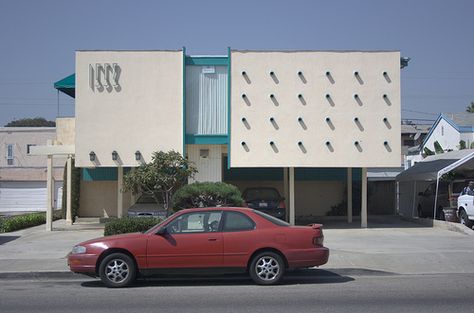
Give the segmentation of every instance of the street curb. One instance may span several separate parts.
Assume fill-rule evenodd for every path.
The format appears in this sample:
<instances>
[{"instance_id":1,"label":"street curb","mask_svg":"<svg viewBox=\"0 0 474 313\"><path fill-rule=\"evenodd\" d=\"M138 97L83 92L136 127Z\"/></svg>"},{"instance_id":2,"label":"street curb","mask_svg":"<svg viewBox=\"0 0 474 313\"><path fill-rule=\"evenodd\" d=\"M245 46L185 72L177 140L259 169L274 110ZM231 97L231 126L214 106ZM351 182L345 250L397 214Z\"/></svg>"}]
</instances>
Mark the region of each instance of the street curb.
<instances>
[{"instance_id":1,"label":"street curb","mask_svg":"<svg viewBox=\"0 0 474 313\"><path fill-rule=\"evenodd\" d=\"M0 272L0 280L13 280L36 279L52 278L56 279L64 279L79 278L84 276L79 275L69 271L49 271L35 272Z\"/></svg>"}]
</instances>

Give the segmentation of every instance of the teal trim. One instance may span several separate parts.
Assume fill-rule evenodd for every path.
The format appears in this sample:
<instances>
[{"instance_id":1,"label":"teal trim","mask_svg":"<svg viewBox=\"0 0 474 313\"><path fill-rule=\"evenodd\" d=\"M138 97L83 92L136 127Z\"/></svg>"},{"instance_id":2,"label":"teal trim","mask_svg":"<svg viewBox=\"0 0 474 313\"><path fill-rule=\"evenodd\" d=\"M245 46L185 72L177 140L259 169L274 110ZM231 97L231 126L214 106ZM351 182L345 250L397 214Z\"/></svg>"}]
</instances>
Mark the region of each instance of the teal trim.
<instances>
[{"instance_id":1,"label":"teal trim","mask_svg":"<svg viewBox=\"0 0 474 313\"><path fill-rule=\"evenodd\" d=\"M118 174L117 167L101 167L99 168L83 168L82 171L82 180L85 181L117 181L118 177ZM124 167L124 175L126 174L130 171L130 167Z\"/></svg>"},{"instance_id":2,"label":"teal trim","mask_svg":"<svg viewBox=\"0 0 474 313\"><path fill-rule=\"evenodd\" d=\"M183 126L183 154L182 152L183 157L186 157L186 49L183 45L183 51L182 49L183 57L183 80L182 84L183 102L183 115L182 120Z\"/></svg>"},{"instance_id":3,"label":"teal trim","mask_svg":"<svg viewBox=\"0 0 474 313\"><path fill-rule=\"evenodd\" d=\"M208 66L226 66L228 63L227 57L216 57L208 56L210 57L205 56L201 57L186 56L185 61L185 65L189 65Z\"/></svg>"},{"instance_id":4,"label":"teal trim","mask_svg":"<svg viewBox=\"0 0 474 313\"><path fill-rule=\"evenodd\" d=\"M190 134L186 134L185 141L186 144L228 144L228 135L225 134L221 135L202 135Z\"/></svg>"},{"instance_id":5,"label":"teal trim","mask_svg":"<svg viewBox=\"0 0 474 313\"><path fill-rule=\"evenodd\" d=\"M92 168L94 169L83 168L83 176L82 174L83 181L117 181L118 177L117 168L115 167L105 167L103 168Z\"/></svg>"},{"instance_id":6,"label":"teal trim","mask_svg":"<svg viewBox=\"0 0 474 313\"><path fill-rule=\"evenodd\" d=\"M228 119L227 128L228 144L227 148L228 152L227 167L227 169L230 169L231 165L230 161L231 159L231 145L230 143L231 139L230 134L231 136L231 49L229 46L228 49L227 63L228 75Z\"/></svg>"}]
</instances>

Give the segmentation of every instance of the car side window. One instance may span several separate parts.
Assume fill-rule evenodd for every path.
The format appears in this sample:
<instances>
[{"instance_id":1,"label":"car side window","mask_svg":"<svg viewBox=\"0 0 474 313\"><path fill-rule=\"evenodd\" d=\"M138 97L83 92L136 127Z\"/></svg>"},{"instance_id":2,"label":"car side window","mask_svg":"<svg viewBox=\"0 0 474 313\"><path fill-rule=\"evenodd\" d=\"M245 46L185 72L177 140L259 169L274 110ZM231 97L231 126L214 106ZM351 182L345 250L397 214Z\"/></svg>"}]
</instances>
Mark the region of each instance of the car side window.
<instances>
[{"instance_id":1,"label":"car side window","mask_svg":"<svg viewBox=\"0 0 474 313\"><path fill-rule=\"evenodd\" d=\"M222 215L220 211L216 212L212 211L213 212L200 212L184 214L178 217L167 226L168 232L172 234L189 233L195 233L216 232L218 231Z\"/></svg>"},{"instance_id":2,"label":"car side window","mask_svg":"<svg viewBox=\"0 0 474 313\"><path fill-rule=\"evenodd\" d=\"M243 214L238 212L232 212L228 211L230 212L225 212L225 219L223 229L224 232L245 231L251 230L255 229L255 224L250 218Z\"/></svg>"}]
</instances>

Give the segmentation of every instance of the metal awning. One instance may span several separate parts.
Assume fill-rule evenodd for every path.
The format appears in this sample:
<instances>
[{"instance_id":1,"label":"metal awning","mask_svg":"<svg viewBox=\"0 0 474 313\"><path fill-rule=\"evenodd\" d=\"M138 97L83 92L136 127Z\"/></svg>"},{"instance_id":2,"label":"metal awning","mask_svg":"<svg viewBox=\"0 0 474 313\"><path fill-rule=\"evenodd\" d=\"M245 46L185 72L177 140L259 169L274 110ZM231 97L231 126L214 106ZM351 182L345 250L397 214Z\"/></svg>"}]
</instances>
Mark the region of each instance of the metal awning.
<instances>
[{"instance_id":1,"label":"metal awning","mask_svg":"<svg viewBox=\"0 0 474 313\"><path fill-rule=\"evenodd\" d=\"M75 98L75 74L72 74L54 83L54 88L72 97L73 98Z\"/></svg>"},{"instance_id":2,"label":"metal awning","mask_svg":"<svg viewBox=\"0 0 474 313\"><path fill-rule=\"evenodd\" d=\"M454 151L428 157L424 160L415 164L414 166L397 175L396 180L400 182L403 181L435 181L442 175L456 169L463 169L474 170L474 149L466 149L464 150Z\"/></svg>"}]
</instances>

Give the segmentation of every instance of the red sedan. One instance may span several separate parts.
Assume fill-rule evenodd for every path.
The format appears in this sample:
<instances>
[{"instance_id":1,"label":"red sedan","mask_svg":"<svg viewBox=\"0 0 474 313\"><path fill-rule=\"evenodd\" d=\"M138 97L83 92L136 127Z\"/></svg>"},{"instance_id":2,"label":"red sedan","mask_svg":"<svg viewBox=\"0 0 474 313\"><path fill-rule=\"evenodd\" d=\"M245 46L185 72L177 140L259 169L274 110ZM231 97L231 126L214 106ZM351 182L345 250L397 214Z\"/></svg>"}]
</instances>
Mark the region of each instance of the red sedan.
<instances>
[{"instance_id":1,"label":"red sedan","mask_svg":"<svg viewBox=\"0 0 474 313\"><path fill-rule=\"evenodd\" d=\"M103 237L84 242L74 247L68 257L68 264L73 272L99 277L108 287L121 287L131 284L138 275L149 275L163 273L182 273L192 269L202 272L209 270L223 272L248 272L253 280L258 284L267 285L279 283L287 268L302 268L322 265L328 262L329 250L323 246L324 237L321 224L314 224L307 226L291 226L287 223L259 211L243 208L206 208L181 210L146 232Z\"/></svg>"}]
</instances>

